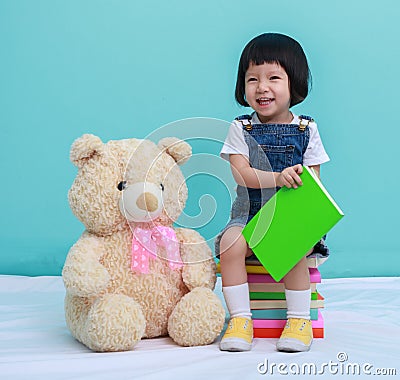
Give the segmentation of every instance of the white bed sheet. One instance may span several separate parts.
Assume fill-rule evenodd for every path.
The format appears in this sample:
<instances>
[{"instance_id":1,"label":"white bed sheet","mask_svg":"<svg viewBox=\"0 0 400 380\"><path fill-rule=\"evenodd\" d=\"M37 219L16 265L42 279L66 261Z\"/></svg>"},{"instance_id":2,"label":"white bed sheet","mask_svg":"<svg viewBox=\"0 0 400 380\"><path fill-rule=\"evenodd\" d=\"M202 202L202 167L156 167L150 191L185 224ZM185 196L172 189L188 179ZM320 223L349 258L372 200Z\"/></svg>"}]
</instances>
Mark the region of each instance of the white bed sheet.
<instances>
[{"instance_id":1,"label":"white bed sheet","mask_svg":"<svg viewBox=\"0 0 400 380\"><path fill-rule=\"evenodd\" d=\"M169 337L141 341L133 351L117 353L94 353L72 338L65 324L63 306L64 290L61 277L42 277L0 276L0 379L114 379L237 379L286 378L291 374L295 379L355 377L361 378L372 377L363 373L362 365L369 364L364 369L373 373L380 369L398 373L388 378L400 378L400 314L400 278L354 278L323 280L318 289L325 298L326 305L323 314L325 322L325 339L315 339L310 353L278 353L275 349L276 339L255 339L252 351L243 353L230 353L218 351L218 342L208 346L189 348L178 347ZM215 290L222 300L220 279ZM362 376L353 375L358 367ZM268 368L258 365L267 361ZM314 375L316 370L324 373ZM343 353L339 361L338 353Z\"/></svg>"}]
</instances>

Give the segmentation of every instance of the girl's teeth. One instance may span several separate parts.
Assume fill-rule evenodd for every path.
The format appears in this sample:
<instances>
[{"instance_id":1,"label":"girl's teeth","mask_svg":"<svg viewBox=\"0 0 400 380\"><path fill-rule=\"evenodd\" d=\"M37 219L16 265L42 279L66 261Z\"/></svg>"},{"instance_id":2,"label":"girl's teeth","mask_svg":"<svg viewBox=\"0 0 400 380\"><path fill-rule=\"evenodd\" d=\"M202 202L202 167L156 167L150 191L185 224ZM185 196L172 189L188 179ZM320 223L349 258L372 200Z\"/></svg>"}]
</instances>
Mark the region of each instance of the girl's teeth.
<instances>
[{"instance_id":1,"label":"girl's teeth","mask_svg":"<svg viewBox=\"0 0 400 380\"><path fill-rule=\"evenodd\" d=\"M258 103L261 105L266 105L271 103L272 99L258 99Z\"/></svg>"}]
</instances>

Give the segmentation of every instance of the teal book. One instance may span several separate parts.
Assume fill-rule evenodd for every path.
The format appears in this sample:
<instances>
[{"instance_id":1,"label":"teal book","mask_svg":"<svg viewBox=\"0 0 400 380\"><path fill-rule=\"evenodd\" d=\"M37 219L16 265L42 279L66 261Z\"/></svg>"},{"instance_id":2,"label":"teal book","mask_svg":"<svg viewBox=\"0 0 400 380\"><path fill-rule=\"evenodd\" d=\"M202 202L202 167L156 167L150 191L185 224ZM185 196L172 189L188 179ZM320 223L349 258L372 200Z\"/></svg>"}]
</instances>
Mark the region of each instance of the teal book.
<instances>
[{"instance_id":1,"label":"teal book","mask_svg":"<svg viewBox=\"0 0 400 380\"><path fill-rule=\"evenodd\" d=\"M283 319L283 320L287 319L287 309L251 309L252 317L252 319ZM318 308L311 308L310 311L310 319L313 320L317 320L318 318Z\"/></svg>"},{"instance_id":2,"label":"teal book","mask_svg":"<svg viewBox=\"0 0 400 380\"><path fill-rule=\"evenodd\" d=\"M300 176L303 184L296 189L281 188L258 212L243 229L242 233L248 244L260 262L275 281L279 282L299 261L344 215L342 211L330 195L312 169L303 165L303 172Z\"/></svg>"}]
</instances>

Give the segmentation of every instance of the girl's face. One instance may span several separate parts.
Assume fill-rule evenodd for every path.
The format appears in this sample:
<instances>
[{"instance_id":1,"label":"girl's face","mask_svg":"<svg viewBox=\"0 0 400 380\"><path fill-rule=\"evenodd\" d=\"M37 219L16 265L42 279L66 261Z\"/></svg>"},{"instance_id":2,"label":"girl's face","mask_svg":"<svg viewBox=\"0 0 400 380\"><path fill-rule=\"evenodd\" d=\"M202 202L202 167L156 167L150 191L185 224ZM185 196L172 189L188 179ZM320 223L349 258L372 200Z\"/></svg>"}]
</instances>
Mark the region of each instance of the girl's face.
<instances>
[{"instance_id":1,"label":"girl's face","mask_svg":"<svg viewBox=\"0 0 400 380\"><path fill-rule=\"evenodd\" d=\"M260 65L255 65L251 62L245 76L245 90L246 100L251 107L256 111L259 119L262 123L290 123L292 120L292 115L289 110L290 104L290 89L288 76L284 69L277 63L264 63Z\"/></svg>"}]
</instances>

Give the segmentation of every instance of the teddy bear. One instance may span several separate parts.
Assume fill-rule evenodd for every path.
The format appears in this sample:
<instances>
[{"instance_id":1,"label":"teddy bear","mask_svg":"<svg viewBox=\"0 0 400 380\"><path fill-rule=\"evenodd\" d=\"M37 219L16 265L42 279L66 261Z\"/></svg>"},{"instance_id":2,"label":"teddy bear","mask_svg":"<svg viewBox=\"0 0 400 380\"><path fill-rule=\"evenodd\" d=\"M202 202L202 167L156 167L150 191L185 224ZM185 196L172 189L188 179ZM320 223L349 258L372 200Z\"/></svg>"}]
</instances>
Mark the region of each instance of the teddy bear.
<instances>
[{"instance_id":1,"label":"teddy bear","mask_svg":"<svg viewBox=\"0 0 400 380\"><path fill-rule=\"evenodd\" d=\"M216 281L216 267L210 248L199 233L189 228L176 228L174 224L183 211L189 193L180 167L190 158L192 150L188 143L173 137L164 138L156 144L147 139L134 139L114 140L104 143L95 135L85 134L73 142L70 153L70 160L79 170L68 194L69 205L74 215L83 223L85 230L79 239L69 250L62 272L63 281L66 289L65 302L65 316L67 325L74 337L93 351L106 352L131 350L142 338L169 336L180 346L194 346L211 344L219 335L224 325L225 312L220 300L213 291Z\"/></svg>"}]
</instances>

